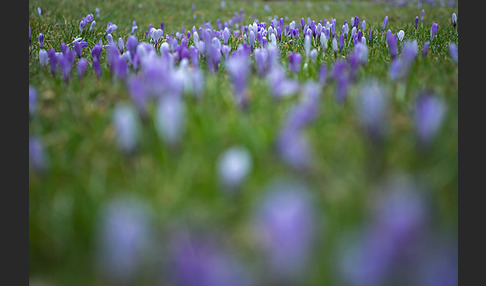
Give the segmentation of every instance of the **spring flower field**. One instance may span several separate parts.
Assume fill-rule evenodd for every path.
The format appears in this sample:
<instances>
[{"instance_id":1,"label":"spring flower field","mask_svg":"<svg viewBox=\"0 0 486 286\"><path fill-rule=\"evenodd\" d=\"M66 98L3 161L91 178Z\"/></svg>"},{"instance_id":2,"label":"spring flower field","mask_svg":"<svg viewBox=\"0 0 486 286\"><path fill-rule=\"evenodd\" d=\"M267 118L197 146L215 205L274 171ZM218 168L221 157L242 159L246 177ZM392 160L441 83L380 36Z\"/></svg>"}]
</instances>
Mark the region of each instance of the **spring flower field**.
<instances>
[{"instance_id":1,"label":"spring flower field","mask_svg":"<svg viewBox=\"0 0 486 286\"><path fill-rule=\"evenodd\" d=\"M458 57L459 20L458 1L360 1L154 0L138 1L82 0L78 1L36 0L29 1L29 108L29 280L31 285L458 285Z\"/></svg>"}]
</instances>

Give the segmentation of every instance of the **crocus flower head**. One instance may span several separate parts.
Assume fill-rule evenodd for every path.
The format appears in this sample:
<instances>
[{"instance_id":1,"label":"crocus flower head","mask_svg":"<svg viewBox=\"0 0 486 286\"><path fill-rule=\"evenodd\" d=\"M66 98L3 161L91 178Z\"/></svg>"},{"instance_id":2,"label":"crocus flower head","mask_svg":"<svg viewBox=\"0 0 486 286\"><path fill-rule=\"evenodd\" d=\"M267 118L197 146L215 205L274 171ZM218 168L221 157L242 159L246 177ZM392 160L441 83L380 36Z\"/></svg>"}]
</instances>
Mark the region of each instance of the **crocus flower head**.
<instances>
[{"instance_id":1,"label":"crocus flower head","mask_svg":"<svg viewBox=\"0 0 486 286\"><path fill-rule=\"evenodd\" d=\"M139 124L137 114L132 106L124 103L120 103L115 106L112 119L116 133L116 144L119 149L126 154L132 154L135 150L137 146L139 138Z\"/></svg>"},{"instance_id":2,"label":"crocus flower head","mask_svg":"<svg viewBox=\"0 0 486 286\"><path fill-rule=\"evenodd\" d=\"M236 146L228 149L223 152L220 156L217 163L217 170L220 183L222 187L230 191L234 190L234 189L239 187L244 181L247 177L251 169L252 161L250 153L245 147L240 146Z\"/></svg>"},{"instance_id":3,"label":"crocus flower head","mask_svg":"<svg viewBox=\"0 0 486 286\"><path fill-rule=\"evenodd\" d=\"M290 71L294 73L298 73L300 72L301 64L301 59L302 61L301 54L299 53L290 53L289 58L289 67Z\"/></svg>"},{"instance_id":4,"label":"crocus flower head","mask_svg":"<svg viewBox=\"0 0 486 286\"><path fill-rule=\"evenodd\" d=\"M74 45L74 50L78 58L78 59L82 57L82 48L80 43L79 42L75 42Z\"/></svg>"},{"instance_id":5,"label":"crocus flower head","mask_svg":"<svg viewBox=\"0 0 486 286\"><path fill-rule=\"evenodd\" d=\"M373 140L379 141L383 139L386 131L388 119L388 97L383 88L377 81L372 80L365 83L361 89L357 103L357 111L361 126L369 137Z\"/></svg>"},{"instance_id":6,"label":"crocus flower head","mask_svg":"<svg viewBox=\"0 0 486 286\"><path fill-rule=\"evenodd\" d=\"M428 48L430 44L430 42L426 41L428 42L425 42L423 47L422 54L424 58L426 57L428 50Z\"/></svg>"},{"instance_id":7,"label":"crocus flower head","mask_svg":"<svg viewBox=\"0 0 486 286\"><path fill-rule=\"evenodd\" d=\"M403 30L400 30L397 34L399 40L402 41L404 37L405 34Z\"/></svg>"},{"instance_id":8,"label":"crocus flower head","mask_svg":"<svg viewBox=\"0 0 486 286\"><path fill-rule=\"evenodd\" d=\"M46 171L48 166L47 155L44 148L43 144L39 138L37 136L33 135L29 135L29 167L30 167L36 172L42 173Z\"/></svg>"},{"instance_id":9,"label":"crocus flower head","mask_svg":"<svg viewBox=\"0 0 486 286\"><path fill-rule=\"evenodd\" d=\"M458 61L458 52L457 47L455 43L451 43L449 47L449 51L452 59L453 59L453 61L457 63Z\"/></svg>"},{"instance_id":10,"label":"crocus flower head","mask_svg":"<svg viewBox=\"0 0 486 286\"><path fill-rule=\"evenodd\" d=\"M391 58L394 59L396 58L398 52L397 41L398 36L395 34L396 35L391 34L391 35L387 37L387 42Z\"/></svg>"},{"instance_id":11,"label":"crocus flower head","mask_svg":"<svg viewBox=\"0 0 486 286\"><path fill-rule=\"evenodd\" d=\"M388 16L385 16L382 27L382 32L384 32L386 28L388 21Z\"/></svg>"},{"instance_id":12,"label":"crocus flower head","mask_svg":"<svg viewBox=\"0 0 486 286\"><path fill-rule=\"evenodd\" d=\"M452 13L452 23L455 29L457 22L457 17L455 13Z\"/></svg>"},{"instance_id":13,"label":"crocus flower head","mask_svg":"<svg viewBox=\"0 0 486 286\"><path fill-rule=\"evenodd\" d=\"M96 265L100 276L113 284L130 284L138 273L149 255L149 251L151 246L151 233L150 210L146 204L134 197L124 197L120 196L110 200L102 206L95 230L95 240L97 264Z\"/></svg>"},{"instance_id":14,"label":"crocus flower head","mask_svg":"<svg viewBox=\"0 0 486 286\"><path fill-rule=\"evenodd\" d=\"M37 96L37 92L36 88L30 85L29 86L29 113L31 116L35 114L36 112Z\"/></svg>"},{"instance_id":15,"label":"crocus flower head","mask_svg":"<svg viewBox=\"0 0 486 286\"><path fill-rule=\"evenodd\" d=\"M286 282L302 279L306 272L316 232L315 211L309 195L307 187L299 182L280 179L272 182L264 189L264 197L260 201L255 216L254 223L259 244L263 251L264 258L270 270L271 275Z\"/></svg>"},{"instance_id":16,"label":"crocus flower head","mask_svg":"<svg viewBox=\"0 0 486 286\"><path fill-rule=\"evenodd\" d=\"M41 67L43 67L48 63L48 59L49 60L47 51L44 49L40 49L39 52L39 60Z\"/></svg>"},{"instance_id":17,"label":"crocus flower head","mask_svg":"<svg viewBox=\"0 0 486 286\"><path fill-rule=\"evenodd\" d=\"M418 142L422 145L427 145L431 144L433 140L439 131L446 113L446 107L442 100L437 96L433 94L427 93L421 93L417 98L415 104L414 115L415 129L417 137Z\"/></svg>"},{"instance_id":18,"label":"crocus flower head","mask_svg":"<svg viewBox=\"0 0 486 286\"><path fill-rule=\"evenodd\" d=\"M43 47L44 39L44 35L41 33L39 33L38 37L39 47L41 48Z\"/></svg>"},{"instance_id":19,"label":"crocus flower head","mask_svg":"<svg viewBox=\"0 0 486 286\"><path fill-rule=\"evenodd\" d=\"M430 36L430 42L432 42L436 35L438 31L438 27L439 28L437 23L433 23L431 27Z\"/></svg>"},{"instance_id":20,"label":"crocus flower head","mask_svg":"<svg viewBox=\"0 0 486 286\"><path fill-rule=\"evenodd\" d=\"M82 79L83 78L88 66L88 62L86 58L80 58L78 61L77 66L77 70L79 78L80 79Z\"/></svg>"},{"instance_id":21,"label":"crocus flower head","mask_svg":"<svg viewBox=\"0 0 486 286\"><path fill-rule=\"evenodd\" d=\"M342 33L339 38L339 50L341 53L344 43L344 37Z\"/></svg>"},{"instance_id":22,"label":"crocus flower head","mask_svg":"<svg viewBox=\"0 0 486 286\"><path fill-rule=\"evenodd\" d=\"M225 64L231 80L235 97L236 104L241 107L245 107L248 99L246 93L246 87L248 79L249 74L248 53L243 50L241 50L232 54L228 59Z\"/></svg>"},{"instance_id":23,"label":"crocus flower head","mask_svg":"<svg viewBox=\"0 0 486 286\"><path fill-rule=\"evenodd\" d=\"M174 146L179 143L182 135L185 129L185 106L183 100L178 96L168 94L168 95L162 97L158 100L155 118L155 122L156 130L160 138L163 142L169 146Z\"/></svg>"},{"instance_id":24,"label":"crocus flower head","mask_svg":"<svg viewBox=\"0 0 486 286\"><path fill-rule=\"evenodd\" d=\"M50 68L52 75L54 76L56 72L57 68L57 62L58 62L56 53L54 49L52 47L48 52Z\"/></svg>"},{"instance_id":25,"label":"crocus flower head","mask_svg":"<svg viewBox=\"0 0 486 286\"><path fill-rule=\"evenodd\" d=\"M419 21L419 17L417 16L416 15L414 25L416 30L417 30Z\"/></svg>"},{"instance_id":26,"label":"crocus flower head","mask_svg":"<svg viewBox=\"0 0 486 286\"><path fill-rule=\"evenodd\" d=\"M423 9L421 12L421 20L423 23L425 11Z\"/></svg>"}]
</instances>

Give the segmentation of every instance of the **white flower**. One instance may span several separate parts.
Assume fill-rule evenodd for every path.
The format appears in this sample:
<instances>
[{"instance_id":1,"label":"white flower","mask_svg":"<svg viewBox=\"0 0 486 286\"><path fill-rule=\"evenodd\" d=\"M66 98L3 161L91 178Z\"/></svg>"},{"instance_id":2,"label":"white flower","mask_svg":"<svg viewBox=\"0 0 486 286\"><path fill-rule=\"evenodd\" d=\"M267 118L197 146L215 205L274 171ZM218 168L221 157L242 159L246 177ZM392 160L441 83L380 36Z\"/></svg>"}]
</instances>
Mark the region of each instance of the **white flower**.
<instances>
[{"instance_id":1,"label":"white flower","mask_svg":"<svg viewBox=\"0 0 486 286\"><path fill-rule=\"evenodd\" d=\"M39 59L41 67L43 67L47 64L48 60L48 54L45 49L41 49L39 52Z\"/></svg>"},{"instance_id":2,"label":"white flower","mask_svg":"<svg viewBox=\"0 0 486 286\"><path fill-rule=\"evenodd\" d=\"M403 30L400 30L397 34L399 40L402 41L404 37L404 33L405 34Z\"/></svg>"}]
</instances>

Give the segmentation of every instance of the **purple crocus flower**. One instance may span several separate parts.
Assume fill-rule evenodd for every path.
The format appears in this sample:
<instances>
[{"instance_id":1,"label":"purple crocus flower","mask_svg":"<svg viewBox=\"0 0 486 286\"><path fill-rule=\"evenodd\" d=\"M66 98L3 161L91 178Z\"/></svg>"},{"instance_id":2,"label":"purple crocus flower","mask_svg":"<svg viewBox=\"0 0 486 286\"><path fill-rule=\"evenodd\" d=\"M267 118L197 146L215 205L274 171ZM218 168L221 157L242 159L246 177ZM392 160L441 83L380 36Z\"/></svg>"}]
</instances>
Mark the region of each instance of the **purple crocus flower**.
<instances>
[{"instance_id":1,"label":"purple crocus flower","mask_svg":"<svg viewBox=\"0 0 486 286\"><path fill-rule=\"evenodd\" d=\"M78 59L82 57L82 48L80 43L79 42L75 42L74 45L74 50L78 58Z\"/></svg>"},{"instance_id":2,"label":"purple crocus flower","mask_svg":"<svg viewBox=\"0 0 486 286\"><path fill-rule=\"evenodd\" d=\"M301 54L299 53L293 53L291 52L289 56L289 67L290 71L294 73L298 73L300 72L301 64L301 59L302 61Z\"/></svg>"},{"instance_id":3,"label":"purple crocus flower","mask_svg":"<svg viewBox=\"0 0 486 286\"><path fill-rule=\"evenodd\" d=\"M254 50L255 62L257 68L257 72L260 77L262 77L265 73L267 70L267 49L260 49L258 48Z\"/></svg>"},{"instance_id":4,"label":"purple crocus flower","mask_svg":"<svg viewBox=\"0 0 486 286\"><path fill-rule=\"evenodd\" d=\"M184 226L178 228L172 232L168 240L168 257L167 273L164 273L164 280L162 284L167 285L189 286L193 285L210 286L223 286L227 285L244 286L254 285L241 263L229 248L216 239L210 234L189 229Z\"/></svg>"},{"instance_id":5,"label":"purple crocus flower","mask_svg":"<svg viewBox=\"0 0 486 286\"><path fill-rule=\"evenodd\" d=\"M49 58L50 70L53 76L56 74L57 65L58 59L57 61L57 56L55 51L52 47L50 50L49 48L48 54Z\"/></svg>"},{"instance_id":6,"label":"purple crocus flower","mask_svg":"<svg viewBox=\"0 0 486 286\"><path fill-rule=\"evenodd\" d=\"M433 23L431 27L430 34L430 42L432 42L436 35L438 31L438 27L439 28L437 23Z\"/></svg>"},{"instance_id":7,"label":"purple crocus flower","mask_svg":"<svg viewBox=\"0 0 486 286\"><path fill-rule=\"evenodd\" d=\"M29 86L29 113L32 117L36 112L37 96L37 92L36 88L30 85Z\"/></svg>"},{"instance_id":8,"label":"purple crocus flower","mask_svg":"<svg viewBox=\"0 0 486 286\"><path fill-rule=\"evenodd\" d=\"M423 9L421 12L421 20L423 23L425 11Z\"/></svg>"},{"instance_id":9,"label":"purple crocus flower","mask_svg":"<svg viewBox=\"0 0 486 286\"><path fill-rule=\"evenodd\" d=\"M69 80L74 62L75 58L75 53L73 50L69 50L64 55L63 53L59 61L59 66L61 70L64 81L66 82Z\"/></svg>"},{"instance_id":10,"label":"purple crocus flower","mask_svg":"<svg viewBox=\"0 0 486 286\"><path fill-rule=\"evenodd\" d=\"M388 16L385 16L382 27L382 32L384 32L386 28L388 21L389 17L388 19Z\"/></svg>"},{"instance_id":11,"label":"purple crocus flower","mask_svg":"<svg viewBox=\"0 0 486 286\"><path fill-rule=\"evenodd\" d=\"M391 31L389 36L387 32L387 41L388 47L390 54L391 58L394 59L396 58L398 51L397 42L398 38L396 34L391 34ZM389 29L388 31L390 31Z\"/></svg>"},{"instance_id":12,"label":"purple crocus flower","mask_svg":"<svg viewBox=\"0 0 486 286\"><path fill-rule=\"evenodd\" d=\"M120 53L124 53L123 52L125 48L125 44L124 41L121 37L118 39L117 46Z\"/></svg>"},{"instance_id":13,"label":"purple crocus flower","mask_svg":"<svg viewBox=\"0 0 486 286\"><path fill-rule=\"evenodd\" d=\"M372 140L382 140L386 131L388 119L388 97L385 93L383 87L376 81L372 81L370 82L366 82L360 90L360 94L357 103L357 110L361 125Z\"/></svg>"},{"instance_id":14,"label":"purple crocus flower","mask_svg":"<svg viewBox=\"0 0 486 286\"><path fill-rule=\"evenodd\" d=\"M44 35L41 33L39 33L38 36L39 48L42 48L44 43Z\"/></svg>"},{"instance_id":15,"label":"purple crocus flower","mask_svg":"<svg viewBox=\"0 0 486 286\"><path fill-rule=\"evenodd\" d=\"M103 205L97 221L95 232L96 254L98 271L102 278L114 285L131 283L137 274L142 268L152 246L151 233L150 210L146 204L134 197L125 196L127 197L116 197Z\"/></svg>"},{"instance_id":16,"label":"purple crocus flower","mask_svg":"<svg viewBox=\"0 0 486 286\"><path fill-rule=\"evenodd\" d=\"M31 28L29 24L29 45L31 45L32 38L31 35Z\"/></svg>"},{"instance_id":17,"label":"purple crocus flower","mask_svg":"<svg viewBox=\"0 0 486 286\"><path fill-rule=\"evenodd\" d=\"M95 44L91 51L91 53L93 61L97 60L98 62L100 59L102 50L102 46L98 43L96 44Z\"/></svg>"},{"instance_id":18,"label":"purple crocus flower","mask_svg":"<svg viewBox=\"0 0 486 286\"><path fill-rule=\"evenodd\" d=\"M139 125L138 118L136 112L132 106L124 103L120 103L115 106L112 119L114 127L116 131L116 144L119 149L126 154L130 154L134 152L137 146L139 139Z\"/></svg>"},{"instance_id":19,"label":"purple crocus flower","mask_svg":"<svg viewBox=\"0 0 486 286\"><path fill-rule=\"evenodd\" d=\"M425 41L422 52L423 58L425 58L427 54L429 45L430 45L430 42L427 41L426 43Z\"/></svg>"},{"instance_id":20,"label":"purple crocus flower","mask_svg":"<svg viewBox=\"0 0 486 286\"><path fill-rule=\"evenodd\" d=\"M77 64L77 70L79 78L80 79L82 79L84 76L88 66L88 62L86 58L80 58Z\"/></svg>"},{"instance_id":21,"label":"purple crocus flower","mask_svg":"<svg viewBox=\"0 0 486 286\"><path fill-rule=\"evenodd\" d=\"M130 76L127 81L128 92L140 115L145 118L146 117L147 109L147 101L148 97L147 92L146 92L144 83L139 77L135 76Z\"/></svg>"},{"instance_id":22,"label":"purple crocus flower","mask_svg":"<svg viewBox=\"0 0 486 286\"><path fill-rule=\"evenodd\" d=\"M417 98L415 104L414 115L415 129L417 137L419 143L423 145L429 145L433 140L439 131L443 121L445 114L446 110L446 106L440 98L435 95L427 93L421 93Z\"/></svg>"},{"instance_id":23,"label":"purple crocus flower","mask_svg":"<svg viewBox=\"0 0 486 286\"><path fill-rule=\"evenodd\" d=\"M341 53L344 43L344 37L342 33L339 38L339 50Z\"/></svg>"},{"instance_id":24,"label":"purple crocus flower","mask_svg":"<svg viewBox=\"0 0 486 286\"><path fill-rule=\"evenodd\" d=\"M247 104L247 100L246 87L248 79L249 74L248 53L241 49L241 52L235 53L226 61L226 68L229 74L232 83L235 96L236 104L241 107L245 107Z\"/></svg>"},{"instance_id":25,"label":"purple crocus flower","mask_svg":"<svg viewBox=\"0 0 486 286\"><path fill-rule=\"evenodd\" d=\"M179 96L169 95L162 97L158 100L156 113L155 118L155 122L156 130L160 138L166 144L170 146L174 146L179 143L182 135L185 129L185 104Z\"/></svg>"},{"instance_id":26,"label":"purple crocus flower","mask_svg":"<svg viewBox=\"0 0 486 286\"><path fill-rule=\"evenodd\" d=\"M39 16L43 15L42 14L42 11L40 7L37 7L37 11Z\"/></svg>"},{"instance_id":27,"label":"purple crocus flower","mask_svg":"<svg viewBox=\"0 0 486 286\"><path fill-rule=\"evenodd\" d=\"M252 29L249 33L249 43L252 50L253 51L255 40L255 34Z\"/></svg>"},{"instance_id":28,"label":"purple crocus flower","mask_svg":"<svg viewBox=\"0 0 486 286\"><path fill-rule=\"evenodd\" d=\"M457 23L457 15L454 13L452 13L452 23L454 28L456 27Z\"/></svg>"},{"instance_id":29,"label":"purple crocus flower","mask_svg":"<svg viewBox=\"0 0 486 286\"><path fill-rule=\"evenodd\" d=\"M264 190L264 197L260 202L256 213L254 222L260 245L263 251L264 257L270 269L271 275L282 283L302 279L306 273L306 269L310 262L310 256L316 233L316 223L314 207L310 198L307 187L299 182L289 181L281 179L270 183Z\"/></svg>"},{"instance_id":30,"label":"purple crocus flower","mask_svg":"<svg viewBox=\"0 0 486 286\"><path fill-rule=\"evenodd\" d=\"M107 25L107 29L105 31L106 34L111 34L117 29L117 25L115 24L110 23L112 22L108 22Z\"/></svg>"},{"instance_id":31,"label":"purple crocus flower","mask_svg":"<svg viewBox=\"0 0 486 286\"><path fill-rule=\"evenodd\" d=\"M370 28L369 35L368 34L369 42L370 43L372 43L373 33L373 29Z\"/></svg>"},{"instance_id":32,"label":"purple crocus flower","mask_svg":"<svg viewBox=\"0 0 486 286\"><path fill-rule=\"evenodd\" d=\"M415 28L417 31L419 21L419 17L417 15L415 18L415 24L414 22Z\"/></svg>"},{"instance_id":33,"label":"purple crocus flower","mask_svg":"<svg viewBox=\"0 0 486 286\"><path fill-rule=\"evenodd\" d=\"M457 47L455 43L451 43L449 47L449 51L452 59L453 59L453 61L457 63L458 61L458 52Z\"/></svg>"},{"instance_id":34,"label":"purple crocus flower","mask_svg":"<svg viewBox=\"0 0 486 286\"><path fill-rule=\"evenodd\" d=\"M93 58L93 69L98 79L99 78L101 77L101 67L99 59L95 58Z\"/></svg>"},{"instance_id":35,"label":"purple crocus flower","mask_svg":"<svg viewBox=\"0 0 486 286\"><path fill-rule=\"evenodd\" d=\"M29 138L29 167L30 167L35 171L41 173L47 170L47 155L44 148L43 144L40 139L36 136L34 135L30 135Z\"/></svg>"},{"instance_id":36,"label":"purple crocus flower","mask_svg":"<svg viewBox=\"0 0 486 286\"><path fill-rule=\"evenodd\" d=\"M321 85L324 86L327 80L327 66L324 64L323 63L320 67L318 76L318 80Z\"/></svg>"},{"instance_id":37,"label":"purple crocus flower","mask_svg":"<svg viewBox=\"0 0 486 286\"><path fill-rule=\"evenodd\" d=\"M100 17L100 11L98 7L95 8L96 15L99 20Z\"/></svg>"},{"instance_id":38,"label":"purple crocus flower","mask_svg":"<svg viewBox=\"0 0 486 286\"><path fill-rule=\"evenodd\" d=\"M131 35L130 35L127 40L126 44L126 48L128 52L129 51L132 58L132 60L134 56L135 56L138 44L138 40L135 36Z\"/></svg>"},{"instance_id":39,"label":"purple crocus flower","mask_svg":"<svg viewBox=\"0 0 486 286\"><path fill-rule=\"evenodd\" d=\"M41 67L43 67L47 64L49 59L48 56L49 58L47 51L44 49L40 49L39 52L39 60Z\"/></svg>"},{"instance_id":40,"label":"purple crocus flower","mask_svg":"<svg viewBox=\"0 0 486 286\"><path fill-rule=\"evenodd\" d=\"M97 23L95 22L97 21L92 21L89 29L90 32L95 28Z\"/></svg>"},{"instance_id":41,"label":"purple crocus flower","mask_svg":"<svg viewBox=\"0 0 486 286\"><path fill-rule=\"evenodd\" d=\"M64 43L61 43L60 47L62 54L66 54L68 50L68 49L67 45L63 42Z\"/></svg>"}]
</instances>

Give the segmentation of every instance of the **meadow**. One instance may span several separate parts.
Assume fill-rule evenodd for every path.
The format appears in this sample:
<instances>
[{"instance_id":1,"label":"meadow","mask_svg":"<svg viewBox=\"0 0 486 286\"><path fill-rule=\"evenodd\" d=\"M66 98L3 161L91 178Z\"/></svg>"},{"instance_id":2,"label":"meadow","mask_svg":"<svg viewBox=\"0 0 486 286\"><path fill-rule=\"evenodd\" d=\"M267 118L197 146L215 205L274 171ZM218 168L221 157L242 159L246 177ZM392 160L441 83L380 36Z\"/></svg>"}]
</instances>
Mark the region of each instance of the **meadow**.
<instances>
[{"instance_id":1,"label":"meadow","mask_svg":"<svg viewBox=\"0 0 486 286\"><path fill-rule=\"evenodd\" d=\"M36 285L457 285L458 179L458 1L235 1L201 0L94 1L30 0L29 12L29 281Z\"/></svg>"}]
</instances>

